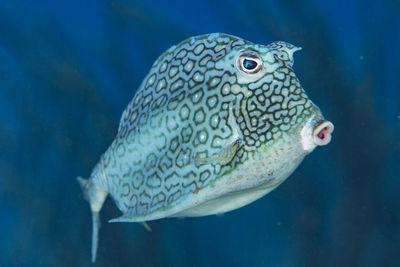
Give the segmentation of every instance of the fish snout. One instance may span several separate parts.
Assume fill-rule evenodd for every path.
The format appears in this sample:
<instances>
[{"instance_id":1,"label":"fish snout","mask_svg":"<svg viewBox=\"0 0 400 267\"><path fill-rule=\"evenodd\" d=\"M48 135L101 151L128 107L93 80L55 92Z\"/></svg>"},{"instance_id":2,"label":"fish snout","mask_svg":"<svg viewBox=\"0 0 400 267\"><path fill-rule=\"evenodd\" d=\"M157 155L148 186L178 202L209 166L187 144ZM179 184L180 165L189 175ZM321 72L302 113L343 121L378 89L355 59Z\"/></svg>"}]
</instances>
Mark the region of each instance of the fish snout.
<instances>
[{"instance_id":1,"label":"fish snout","mask_svg":"<svg viewBox=\"0 0 400 267\"><path fill-rule=\"evenodd\" d=\"M323 120L316 124L316 125L313 130L313 141L315 145L319 146L323 146L328 144L331 140L331 134L334 129L334 125L329 121Z\"/></svg>"}]
</instances>

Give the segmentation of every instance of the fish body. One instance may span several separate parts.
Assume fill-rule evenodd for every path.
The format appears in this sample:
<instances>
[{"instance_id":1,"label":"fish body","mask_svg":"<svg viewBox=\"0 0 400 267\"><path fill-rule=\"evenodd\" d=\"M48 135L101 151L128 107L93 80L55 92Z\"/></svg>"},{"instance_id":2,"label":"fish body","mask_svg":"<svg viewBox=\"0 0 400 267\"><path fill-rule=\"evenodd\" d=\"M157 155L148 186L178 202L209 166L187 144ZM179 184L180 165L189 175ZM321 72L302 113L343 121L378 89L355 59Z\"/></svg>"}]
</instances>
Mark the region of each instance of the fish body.
<instances>
[{"instance_id":1,"label":"fish body","mask_svg":"<svg viewBox=\"0 0 400 267\"><path fill-rule=\"evenodd\" d=\"M329 143L333 124L325 120L320 111L307 96L293 71L293 53L301 49L281 41L265 45L258 45L231 35L215 33L190 38L169 49L157 59L122 115L116 137L94 168L89 179L78 178L90 204L93 216L92 261L96 256L98 235L99 213L106 196L110 195L123 215L111 222L143 222L168 217L201 216L222 213L244 206L263 196L281 184L296 168L307 154L317 146Z\"/></svg>"}]
</instances>

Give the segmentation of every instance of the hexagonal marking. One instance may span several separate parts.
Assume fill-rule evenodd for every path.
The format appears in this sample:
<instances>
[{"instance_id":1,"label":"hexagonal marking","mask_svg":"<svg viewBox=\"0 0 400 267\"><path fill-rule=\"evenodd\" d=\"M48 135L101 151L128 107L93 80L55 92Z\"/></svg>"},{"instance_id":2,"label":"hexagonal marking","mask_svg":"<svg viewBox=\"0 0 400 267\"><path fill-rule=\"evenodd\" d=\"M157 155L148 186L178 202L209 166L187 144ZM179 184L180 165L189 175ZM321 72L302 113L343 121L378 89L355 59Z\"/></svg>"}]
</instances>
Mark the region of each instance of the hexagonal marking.
<instances>
[{"instance_id":1,"label":"hexagonal marking","mask_svg":"<svg viewBox=\"0 0 400 267\"><path fill-rule=\"evenodd\" d=\"M128 183L124 183L122 186L121 195L121 197L125 197L129 195L130 193L130 187Z\"/></svg>"},{"instance_id":2,"label":"hexagonal marking","mask_svg":"<svg viewBox=\"0 0 400 267\"><path fill-rule=\"evenodd\" d=\"M177 74L179 69L177 68L179 67L173 66L172 66L169 71L168 74L171 79L175 77L176 73Z\"/></svg>"},{"instance_id":3,"label":"hexagonal marking","mask_svg":"<svg viewBox=\"0 0 400 267\"><path fill-rule=\"evenodd\" d=\"M116 152L117 156L121 158L122 157L125 155L125 145L124 147L123 143L119 143L117 146Z\"/></svg>"},{"instance_id":4,"label":"hexagonal marking","mask_svg":"<svg viewBox=\"0 0 400 267\"><path fill-rule=\"evenodd\" d=\"M164 118L166 118L166 126L169 132L172 132L178 129L179 128L179 124L175 115L168 115Z\"/></svg>"},{"instance_id":5,"label":"hexagonal marking","mask_svg":"<svg viewBox=\"0 0 400 267\"><path fill-rule=\"evenodd\" d=\"M189 143L192 137L193 133L193 129L191 125L189 123L189 125L181 130L181 135L183 144L184 143Z\"/></svg>"},{"instance_id":6,"label":"hexagonal marking","mask_svg":"<svg viewBox=\"0 0 400 267\"><path fill-rule=\"evenodd\" d=\"M200 173L200 180L204 185L206 182L210 177L211 176L211 172L208 170L206 170Z\"/></svg>"},{"instance_id":7,"label":"hexagonal marking","mask_svg":"<svg viewBox=\"0 0 400 267\"><path fill-rule=\"evenodd\" d=\"M208 97L206 102L208 107L209 107L210 110L217 106L218 102L218 97L214 95Z\"/></svg>"},{"instance_id":8,"label":"hexagonal marking","mask_svg":"<svg viewBox=\"0 0 400 267\"><path fill-rule=\"evenodd\" d=\"M179 140L178 136L176 136L171 140L169 150L173 153L177 152L176 151L179 146Z\"/></svg>"},{"instance_id":9,"label":"hexagonal marking","mask_svg":"<svg viewBox=\"0 0 400 267\"><path fill-rule=\"evenodd\" d=\"M187 63L184 66L183 70L188 74L191 72L195 65L195 61L190 59L189 59Z\"/></svg>"},{"instance_id":10,"label":"hexagonal marking","mask_svg":"<svg viewBox=\"0 0 400 267\"><path fill-rule=\"evenodd\" d=\"M161 78L157 83L156 88L156 92L159 92L165 89L167 85L167 82L165 78Z\"/></svg>"},{"instance_id":11,"label":"hexagonal marking","mask_svg":"<svg viewBox=\"0 0 400 267\"><path fill-rule=\"evenodd\" d=\"M142 170L139 169L139 170L134 171L132 177L132 184L133 188L138 189L144 182L144 176Z\"/></svg>"},{"instance_id":12,"label":"hexagonal marking","mask_svg":"<svg viewBox=\"0 0 400 267\"><path fill-rule=\"evenodd\" d=\"M204 123L206 116L204 111L202 107L199 107L201 108L195 111L193 119L197 126L198 125L202 123Z\"/></svg>"},{"instance_id":13,"label":"hexagonal marking","mask_svg":"<svg viewBox=\"0 0 400 267\"><path fill-rule=\"evenodd\" d=\"M219 125L220 119L219 114L217 113L215 114L213 114L210 118L210 124L213 129L217 129Z\"/></svg>"},{"instance_id":14,"label":"hexagonal marking","mask_svg":"<svg viewBox=\"0 0 400 267\"><path fill-rule=\"evenodd\" d=\"M229 94L230 93L230 89L231 87L229 83L225 83L222 87L221 90L221 94L225 96Z\"/></svg>"},{"instance_id":15,"label":"hexagonal marking","mask_svg":"<svg viewBox=\"0 0 400 267\"><path fill-rule=\"evenodd\" d=\"M203 51L205 47L203 43L198 44L196 47L195 47L193 51L195 54L196 55L200 55Z\"/></svg>"},{"instance_id":16,"label":"hexagonal marking","mask_svg":"<svg viewBox=\"0 0 400 267\"><path fill-rule=\"evenodd\" d=\"M170 93L172 94L177 91L181 89L182 87L183 89L184 84L184 80L182 78L178 78L175 82L172 83L169 89Z\"/></svg>"},{"instance_id":17,"label":"hexagonal marking","mask_svg":"<svg viewBox=\"0 0 400 267\"><path fill-rule=\"evenodd\" d=\"M166 71L166 70L168 66L168 65L167 61L164 61L161 65L159 71L160 74Z\"/></svg>"},{"instance_id":18,"label":"hexagonal marking","mask_svg":"<svg viewBox=\"0 0 400 267\"><path fill-rule=\"evenodd\" d=\"M199 66L203 67L207 65L209 65L207 64L211 61L209 60L212 60L212 56L211 55L207 55L203 57L199 62Z\"/></svg>"},{"instance_id":19,"label":"hexagonal marking","mask_svg":"<svg viewBox=\"0 0 400 267\"><path fill-rule=\"evenodd\" d=\"M153 85L156 79L156 75L154 72L148 79L146 85L146 87L149 87Z\"/></svg>"},{"instance_id":20,"label":"hexagonal marking","mask_svg":"<svg viewBox=\"0 0 400 267\"><path fill-rule=\"evenodd\" d=\"M204 75L202 73L198 72L196 72L195 74L194 72L193 79L195 82L203 82L204 79Z\"/></svg>"},{"instance_id":21,"label":"hexagonal marking","mask_svg":"<svg viewBox=\"0 0 400 267\"><path fill-rule=\"evenodd\" d=\"M155 206L160 204L166 200L166 195L162 192L157 193L159 194L154 195L151 203L152 206Z\"/></svg>"},{"instance_id":22,"label":"hexagonal marking","mask_svg":"<svg viewBox=\"0 0 400 267\"><path fill-rule=\"evenodd\" d=\"M204 144L207 142L208 138L208 132L204 129L202 130L197 132L197 138L199 142L199 143Z\"/></svg>"},{"instance_id":23,"label":"hexagonal marking","mask_svg":"<svg viewBox=\"0 0 400 267\"><path fill-rule=\"evenodd\" d=\"M204 90L200 89L198 90L191 95L191 99L193 103L194 104L195 104L199 103L202 99L204 95L203 91Z\"/></svg>"},{"instance_id":24,"label":"hexagonal marking","mask_svg":"<svg viewBox=\"0 0 400 267\"><path fill-rule=\"evenodd\" d=\"M160 177L157 173L153 173L147 177L146 182L147 187L152 188L156 188L160 187L162 182Z\"/></svg>"},{"instance_id":25,"label":"hexagonal marking","mask_svg":"<svg viewBox=\"0 0 400 267\"><path fill-rule=\"evenodd\" d=\"M170 169L171 167L172 169L173 164L172 159L166 154L165 154L161 156L159 163L159 169L164 172Z\"/></svg>"},{"instance_id":26,"label":"hexagonal marking","mask_svg":"<svg viewBox=\"0 0 400 267\"><path fill-rule=\"evenodd\" d=\"M183 104L185 105L182 105L179 111L179 115L182 121L187 120L190 114L190 109L187 104Z\"/></svg>"},{"instance_id":27,"label":"hexagonal marking","mask_svg":"<svg viewBox=\"0 0 400 267\"><path fill-rule=\"evenodd\" d=\"M180 59L184 58L187 54L187 50L185 49L181 49L176 56L176 58Z\"/></svg>"},{"instance_id":28,"label":"hexagonal marking","mask_svg":"<svg viewBox=\"0 0 400 267\"><path fill-rule=\"evenodd\" d=\"M169 204L176 200L180 198L182 194L182 192L179 188L178 190L170 194L167 200L168 205Z\"/></svg>"},{"instance_id":29,"label":"hexagonal marking","mask_svg":"<svg viewBox=\"0 0 400 267\"><path fill-rule=\"evenodd\" d=\"M190 160L190 154L191 150L189 149L185 149L181 148L176 158L176 162L175 160L176 166L177 166L181 168L189 164Z\"/></svg>"}]
</instances>

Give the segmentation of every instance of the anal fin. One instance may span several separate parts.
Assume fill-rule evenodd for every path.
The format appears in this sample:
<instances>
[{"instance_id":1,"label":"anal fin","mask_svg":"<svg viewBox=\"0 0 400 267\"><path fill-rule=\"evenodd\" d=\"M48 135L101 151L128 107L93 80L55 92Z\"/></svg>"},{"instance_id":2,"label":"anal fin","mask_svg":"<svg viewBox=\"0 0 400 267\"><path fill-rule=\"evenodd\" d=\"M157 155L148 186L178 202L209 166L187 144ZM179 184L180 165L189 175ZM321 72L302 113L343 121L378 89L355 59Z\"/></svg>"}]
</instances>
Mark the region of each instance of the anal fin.
<instances>
[{"instance_id":1,"label":"anal fin","mask_svg":"<svg viewBox=\"0 0 400 267\"><path fill-rule=\"evenodd\" d=\"M132 216L131 212L128 211L128 212L119 217L109 220L109 223L122 222L137 222L142 224L147 231L152 232L152 230L150 226L148 225L146 221L137 221L137 217L133 216Z\"/></svg>"},{"instance_id":2,"label":"anal fin","mask_svg":"<svg viewBox=\"0 0 400 267\"><path fill-rule=\"evenodd\" d=\"M152 231L151 227L146 223L148 222L141 222L141 223L145 228L147 231L152 232Z\"/></svg>"},{"instance_id":3,"label":"anal fin","mask_svg":"<svg viewBox=\"0 0 400 267\"><path fill-rule=\"evenodd\" d=\"M109 223L128 222L137 222L134 217L135 216L130 216L132 215L128 212L119 217L112 219L108 221Z\"/></svg>"}]
</instances>

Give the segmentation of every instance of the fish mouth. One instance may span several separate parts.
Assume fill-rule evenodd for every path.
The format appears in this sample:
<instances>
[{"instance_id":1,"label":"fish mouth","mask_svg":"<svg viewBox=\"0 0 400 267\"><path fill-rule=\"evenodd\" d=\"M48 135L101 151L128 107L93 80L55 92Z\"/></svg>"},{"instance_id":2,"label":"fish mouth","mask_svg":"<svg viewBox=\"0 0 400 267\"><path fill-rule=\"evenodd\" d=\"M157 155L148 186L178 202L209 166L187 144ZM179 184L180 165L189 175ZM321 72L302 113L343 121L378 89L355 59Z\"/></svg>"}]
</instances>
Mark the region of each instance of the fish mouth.
<instances>
[{"instance_id":1,"label":"fish mouth","mask_svg":"<svg viewBox=\"0 0 400 267\"><path fill-rule=\"evenodd\" d=\"M329 144L331 140L331 134L334 130L334 126L330 121L322 120L321 121L317 123L313 130L312 137L313 135L313 141L315 145L319 146L323 146Z\"/></svg>"},{"instance_id":2,"label":"fish mouth","mask_svg":"<svg viewBox=\"0 0 400 267\"><path fill-rule=\"evenodd\" d=\"M299 135L300 133L300 141L303 150L309 153L317 146L323 146L328 144L331 140L331 134L334 130L334 126L331 122L324 119L320 113L317 114L310 117L300 130Z\"/></svg>"}]
</instances>

